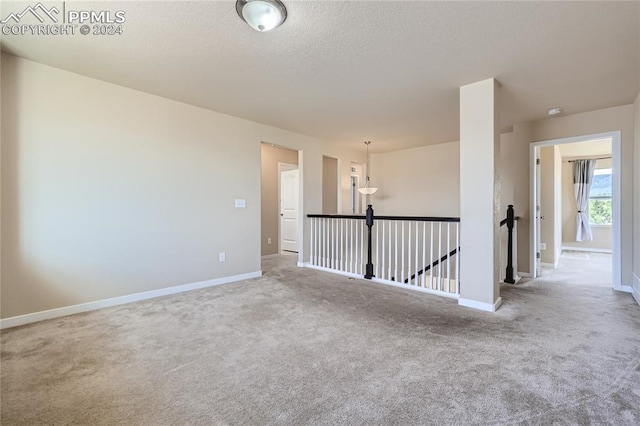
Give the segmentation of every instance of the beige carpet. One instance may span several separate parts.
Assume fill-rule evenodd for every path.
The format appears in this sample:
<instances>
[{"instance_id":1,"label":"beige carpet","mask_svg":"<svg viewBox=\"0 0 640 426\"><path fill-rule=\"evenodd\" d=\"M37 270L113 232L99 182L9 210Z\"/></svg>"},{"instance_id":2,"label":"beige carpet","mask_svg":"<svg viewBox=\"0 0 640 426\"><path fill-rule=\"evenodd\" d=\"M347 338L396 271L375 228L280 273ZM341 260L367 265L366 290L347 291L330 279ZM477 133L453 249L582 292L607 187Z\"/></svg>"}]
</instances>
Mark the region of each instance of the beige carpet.
<instances>
[{"instance_id":1,"label":"beige carpet","mask_svg":"<svg viewBox=\"0 0 640 426\"><path fill-rule=\"evenodd\" d=\"M614 292L586 266L546 271L542 279L503 289L504 306L494 315L457 306L455 301L295 267L293 257L265 258L265 277L11 329L1 334L1 424L126 424L136 425L215 424L541 424L640 425L640 310L630 295Z\"/></svg>"}]
</instances>

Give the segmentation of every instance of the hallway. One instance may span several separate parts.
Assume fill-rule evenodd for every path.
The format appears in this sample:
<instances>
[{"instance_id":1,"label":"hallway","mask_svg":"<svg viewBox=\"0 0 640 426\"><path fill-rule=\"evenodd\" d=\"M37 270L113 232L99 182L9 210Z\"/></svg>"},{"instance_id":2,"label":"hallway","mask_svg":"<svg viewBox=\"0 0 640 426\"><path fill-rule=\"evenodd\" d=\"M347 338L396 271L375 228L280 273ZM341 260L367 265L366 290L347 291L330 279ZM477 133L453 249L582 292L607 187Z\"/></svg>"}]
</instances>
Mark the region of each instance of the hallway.
<instances>
[{"instance_id":1,"label":"hallway","mask_svg":"<svg viewBox=\"0 0 640 426\"><path fill-rule=\"evenodd\" d=\"M612 289L612 254L578 251L570 251L564 250L561 255L556 269L543 266L541 278L544 280L551 280L559 282L565 282L578 285L587 286L602 287Z\"/></svg>"}]
</instances>

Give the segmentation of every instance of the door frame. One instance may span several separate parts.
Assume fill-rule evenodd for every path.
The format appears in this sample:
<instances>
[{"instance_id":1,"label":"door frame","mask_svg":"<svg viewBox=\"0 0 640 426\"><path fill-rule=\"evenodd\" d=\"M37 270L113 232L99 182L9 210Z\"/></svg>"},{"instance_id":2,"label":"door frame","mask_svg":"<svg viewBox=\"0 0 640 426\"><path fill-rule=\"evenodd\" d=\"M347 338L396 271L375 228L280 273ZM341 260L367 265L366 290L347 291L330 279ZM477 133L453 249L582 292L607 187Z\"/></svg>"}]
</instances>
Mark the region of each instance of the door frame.
<instances>
[{"instance_id":1,"label":"door frame","mask_svg":"<svg viewBox=\"0 0 640 426\"><path fill-rule=\"evenodd\" d=\"M612 207L613 212L612 225L613 242L612 247L612 279L613 289L619 291L627 291L621 280L621 254L622 250L621 225L621 181L620 177L621 167L621 131L616 131L608 132L534 142L530 143L530 204L529 208L530 226L530 269L532 278L536 278L536 254L538 250L538 242L536 237L537 229L536 211L537 195L537 183L536 160L538 156L540 147L588 141L597 139L612 138Z\"/></svg>"},{"instance_id":2,"label":"door frame","mask_svg":"<svg viewBox=\"0 0 640 426\"><path fill-rule=\"evenodd\" d=\"M296 234L296 243L298 246L298 254L301 254L300 245L301 247L300 236L300 231L299 227L300 217L300 174L299 165L282 162L278 162L278 183L277 181L278 189L278 220L277 253L282 255L281 242L281 229L282 225L281 206L281 174L285 171L298 170L298 193L299 201L297 219Z\"/></svg>"}]
</instances>

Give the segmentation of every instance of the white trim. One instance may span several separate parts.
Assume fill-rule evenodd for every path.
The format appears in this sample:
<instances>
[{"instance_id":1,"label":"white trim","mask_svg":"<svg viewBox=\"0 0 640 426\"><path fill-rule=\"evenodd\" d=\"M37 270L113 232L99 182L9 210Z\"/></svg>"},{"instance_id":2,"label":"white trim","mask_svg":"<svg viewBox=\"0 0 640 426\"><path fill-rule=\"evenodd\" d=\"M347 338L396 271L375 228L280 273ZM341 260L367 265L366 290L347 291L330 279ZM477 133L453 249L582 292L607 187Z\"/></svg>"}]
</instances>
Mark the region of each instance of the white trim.
<instances>
[{"instance_id":1,"label":"white trim","mask_svg":"<svg viewBox=\"0 0 640 426\"><path fill-rule=\"evenodd\" d=\"M449 293L442 291L437 291L422 287L415 286L387 280L380 279L375 277L370 280L365 280L377 283L405 289L439 296L452 299L459 299L459 295L454 293ZM362 280L362 275L358 277Z\"/></svg>"},{"instance_id":2,"label":"white trim","mask_svg":"<svg viewBox=\"0 0 640 426\"><path fill-rule=\"evenodd\" d=\"M561 246L561 251L571 251L590 252L599 253L612 254L612 250L608 249L607 249L585 247L583 247Z\"/></svg>"},{"instance_id":3,"label":"white trim","mask_svg":"<svg viewBox=\"0 0 640 426\"><path fill-rule=\"evenodd\" d=\"M552 268L555 269L556 265L554 263L540 262L540 265L546 267Z\"/></svg>"},{"instance_id":4,"label":"white trim","mask_svg":"<svg viewBox=\"0 0 640 426\"><path fill-rule=\"evenodd\" d=\"M614 290L621 292L629 293L633 293L633 286L623 285L619 288Z\"/></svg>"},{"instance_id":5,"label":"white trim","mask_svg":"<svg viewBox=\"0 0 640 426\"><path fill-rule=\"evenodd\" d=\"M262 270L253 272L203 281L199 282L175 286L133 294L79 304L2 319L0 319L0 330L46 320L109 307L145 300L188 291L255 278L262 276Z\"/></svg>"},{"instance_id":6,"label":"white trim","mask_svg":"<svg viewBox=\"0 0 640 426\"><path fill-rule=\"evenodd\" d=\"M531 273L525 272L518 272L517 274L522 278L531 278Z\"/></svg>"},{"instance_id":7,"label":"white trim","mask_svg":"<svg viewBox=\"0 0 640 426\"><path fill-rule=\"evenodd\" d=\"M633 274L633 284L631 288L632 289L631 293L639 306L640 304L640 277L634 273Z\"/></svg>"},{"instance_id":8,"label":"white trim","mask_svg":"<svg viewBox=\"0 0 640 426\"><path fill-rule=\"evenodd\" d=\"M458 305L462 306L476 309L491 312L496 312L499 307L500 307L502 303L502 299L503 298L499 297L493 304L489 303L481 302L469 299L465 299L461 298L458 299Z\"/></svg>"},{"instance_id":9,"label":"white trim","mask_svg":"<svg viewBox=\"0 0 640 426\"><path fill-rule=\"evenodd\" d=\"M536 158L536 151L539 147L579 142L598 139L610 138L612 141L612 164L613 176L612 189L613 217L612 232L613 236L612 251L612 281L614 290L621 290L622 285L621 276L621 260L622 246L621 223L621 183L620 179L621 163L621 131L611 131L602 133L555 139L530 143L530 204L529 209L530 217L535 218L530 223L530 265L533 277L535 277L535 258L537 249L536 232L535 208L536 188L535 176Z\"/></svg>"},{"instance_id":10,"label":"white trim","mask_svg":"<svg viewBox=\"0 0 640 426\"><path fill-rule=\"evenodd\" d=\"M335 269L333 269L325 267L313 265L309 262L304 262L303 267L314 269L322 271L336 274L346 276L351 278L355 278L362 279L362 275L357 274L355 273L351 273ZM301 263L298 263L298 266L301 266Z\"/></svg>"},{"instance_id":11,"label":"white trim","mask_svg":"<svg viewBox=\"0 0 640 426\"><path fill-rule=\"evenodd\" d=\"M414 291L455 299L459 299L459 295L456 294L433 290L425 288L401 283L393 281L380 279L381 278L364 279L362 275L319 266L312 265L309 263L305 263L304 266L305 267L322 271L345 276L350 278L354 278L366 282L372 282L391 286L408 290Z\"/></svg>"},{"instance_id":12,"label":"white trim","mask_svg":"<svg viewBox=\"0 0 640 426\"><path fill-rule=\"evenodd\" d=\"M309 262L297 262L297 267L309 267Z\"/></svg>"}]
</instances>

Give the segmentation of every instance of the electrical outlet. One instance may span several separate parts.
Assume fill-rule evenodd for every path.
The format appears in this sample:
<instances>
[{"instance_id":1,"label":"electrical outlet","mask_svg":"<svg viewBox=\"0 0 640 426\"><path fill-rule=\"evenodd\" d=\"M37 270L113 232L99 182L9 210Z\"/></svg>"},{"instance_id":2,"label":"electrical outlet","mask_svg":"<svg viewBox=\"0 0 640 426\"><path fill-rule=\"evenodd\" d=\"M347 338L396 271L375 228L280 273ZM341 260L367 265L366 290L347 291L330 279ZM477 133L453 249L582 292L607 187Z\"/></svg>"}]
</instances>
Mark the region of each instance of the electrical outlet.
<instances>
[{"instance_id":1,"label":"electrical outlet","mask_svg":"<svg viewBox=\"0 0 640 426\"><path fill-rule=\"evenodd\" d=\"M546 250L546 243L542 243L541 241L540 246L540 250Z\"/></svg>"},{"instance_id":2,"label":"electrical outlet","mask_svg":"<svg viewBox=\"0 0 640 426\"><path fill-rule=\"evenodd\" d=\"M267 244L270 245L272 244L272 239L270 238L267 239Z\"/></svg>"},{"instance_id":3,"label":"electrical outlet","mask_svg":"<svg viewBox=\"0 0 640 426\"><path fill-rule=\"evenodd\" d=\"M220 254L219 252L219 262L225 262L226 260L226 254L225 252L221 252Z\"/></svg>"}]
</instances>

